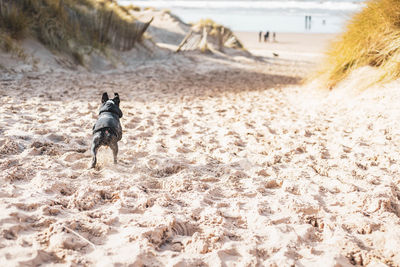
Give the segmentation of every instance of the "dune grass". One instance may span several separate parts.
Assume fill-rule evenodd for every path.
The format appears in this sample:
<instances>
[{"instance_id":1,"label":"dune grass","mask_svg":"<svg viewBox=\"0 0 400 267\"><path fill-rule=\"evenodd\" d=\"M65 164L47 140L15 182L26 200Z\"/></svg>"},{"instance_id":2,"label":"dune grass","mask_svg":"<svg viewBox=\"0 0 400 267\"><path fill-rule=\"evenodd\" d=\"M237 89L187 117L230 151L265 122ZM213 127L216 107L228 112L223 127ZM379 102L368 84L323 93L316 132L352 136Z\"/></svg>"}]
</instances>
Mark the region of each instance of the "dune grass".
<instances>
[{"instance_id":1,"label":"dune grass","mask_svg":"<svg viewBox=\"0 0 400 267\"><path fill-rule=\"evenodd\" d=\"M123 10L128 13L131 11L133 11L137 12L141 11L141 8L138 6L136 6L132 4L125 6L121 6L122 10Z\"/></svg>"},{"instance_id":2,"label":"dune grass","mask_svg":"<svg viewBox=\"0 0 400 267\"><path fill-rule=\"evenodd\" d=\"M20 39L25 35L27 30L29 26L30 21L28 17L15 5L7 4L3 2L5 1L0 1L0 29L4 29L12 38L16 39Z\"/></svg>"},{"instance_id":3,"label":"dune grass","mask_svg":"<svg viewBox=\"0 0 400 267\"><path fill-rule=\"evenodd\" d=\"M88 51L92 48L103 50L106 46L122 51L131 50L137 42L140 41L148 25L136 21L130 12L130 8L125 8L120 6L113 0L0 0L0 30L2 30L14 39L21 39L30 36L37 38L45 45L57 51L68 53L80 63L82 62L82 50Z\"/></svg>"},{"instance_id":4,"label":"dune grass","mask_svg":"<svg viewBox=\"0 0 400 267\"><path fill-rule=\"evenodd\" d=\"M355 70L361 67L369 66L376 70L368 78L368 84L371 85L378 83L391 81L400 77L400 0L370 0L362 10L351 19L345 31L336 42L333 43L327 53L327 57L317 75L324 77L323 78L331 89Z\"/></svg>"},{"instance_id":5,"label":"dune grass","mask_svg":"<svg viewBox=\"0 0 400 267\"><path fill-rule=\"evenodd\" d=\"M15 41L15 39L11 38L8 34L0 33L0 49L6 52L16 56L19 58L24 59L26 59L26 55L23 50Z\"/></svg>"}]
</instances>

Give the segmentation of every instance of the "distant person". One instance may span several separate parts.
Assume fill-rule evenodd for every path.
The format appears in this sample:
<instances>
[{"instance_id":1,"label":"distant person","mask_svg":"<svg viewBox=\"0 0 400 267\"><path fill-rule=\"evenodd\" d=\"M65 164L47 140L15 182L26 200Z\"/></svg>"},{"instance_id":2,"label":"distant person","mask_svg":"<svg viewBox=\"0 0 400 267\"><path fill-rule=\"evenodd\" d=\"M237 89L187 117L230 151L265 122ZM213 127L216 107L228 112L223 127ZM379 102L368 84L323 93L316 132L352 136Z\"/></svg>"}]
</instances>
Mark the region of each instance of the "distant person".
<instances>
[{"instance_id":1,"label":"distant person","mask_svg":"<svg viewBox=\"0 0 400 267\"><path fill-rule=\"evenodd\" d=\"M269 34L269 30L268 32L267 30L264 36L264 42L268 42L270 32Z\"/></svg>"},{"instance_id":2,"label":"distant person","mask_svg":"<svg viewBox=\"0 0 400 267\"><path fill-rule=\"evenodd\" d=\"M326 21L327 20L323 19L322 24L325 25L326 25Z\"/></svg>"},{"instance_id":3,"label":"distant person","mask_svg":"<svg viewBox=\"0 0 400 267\"><path fill-rule=\"evenodd\" d=\"M305 25L304 23L304 27L307 31L308 27L308 16L305 16L304 19Z\"/></svg>"},{"instance_id":4,"label":"distant person","mask_svg":"<svg viewBox=\"0 0 400 267\"><path fill-rule=\"evenodd\" d=\"M262 42L262 31L260 31L259 34L259 42Z\"/></svg>"},{"instance_id":5,"label":"distant person","mask_svg":"<svg viewBox=\"0 0 400 267\"><path fill-rule=\"evenodd\" d=\"M306 17L305 15L305 28L306 30L310 30L311 28L311 23L312 17L307 15Z\"/></svg>"},{"instance_id":6,"label":"distant person","mask_svg":"<svg viewBox=\"0 0 400 267\"><path fill-rule=\"evenodd\" d=\"M276 42L276 33L274 31L272 36L273 38L273 42Z\"/></svg>"}]
</instances>

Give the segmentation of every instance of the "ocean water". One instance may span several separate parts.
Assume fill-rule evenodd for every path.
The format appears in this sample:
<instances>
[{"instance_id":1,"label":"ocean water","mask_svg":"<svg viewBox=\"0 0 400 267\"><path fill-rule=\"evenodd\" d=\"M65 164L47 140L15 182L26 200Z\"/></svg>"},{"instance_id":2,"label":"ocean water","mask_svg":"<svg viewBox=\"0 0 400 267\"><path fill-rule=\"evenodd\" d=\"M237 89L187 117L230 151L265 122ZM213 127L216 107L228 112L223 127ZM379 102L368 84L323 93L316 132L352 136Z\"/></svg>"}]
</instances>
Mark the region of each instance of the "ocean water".
<instances>
[{"instance_id":1,"label":"ocean water","mask_svg":"<svg viewBox=\"0 0 400 267\"><path fill-rule=\"evenodd\" d=\"M154 7L158 9L167 9L178 16L184 21L190 23L206 18L210 18L219 23L227 26L236 31L256 31L286 32L303 33L307 32L314 33L336 33L341 32L351 16L362 8L364 4L365 0L331 0L327 1L321 0L235 0L228 1L224 0L174 0L170 1L164 0L143 0L139 1L123 0L118 0L119 4L126 5L133 4L137 6L146 7ZM311 20L306 20L306 16L311 16Z\"/></svg>"}]
</instances>

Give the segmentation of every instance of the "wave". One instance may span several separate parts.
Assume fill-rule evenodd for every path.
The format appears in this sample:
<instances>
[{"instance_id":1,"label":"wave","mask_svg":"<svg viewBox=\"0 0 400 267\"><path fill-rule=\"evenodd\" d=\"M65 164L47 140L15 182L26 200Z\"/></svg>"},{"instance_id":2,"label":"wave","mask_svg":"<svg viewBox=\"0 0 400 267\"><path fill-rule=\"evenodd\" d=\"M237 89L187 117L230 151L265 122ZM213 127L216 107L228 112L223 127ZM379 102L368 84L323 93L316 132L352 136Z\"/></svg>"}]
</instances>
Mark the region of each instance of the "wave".
<instances>
[{"instance_id":1,"label":"wave","mask_svg":"<svg viewBox=\"0 0 400 267\"><path fill-rule=\"evenodd\" d=\"M363 3L351 1L279 1L275 0L269 1L224 1L226 0L218 1L185 1L181 0L175 1L155 1L151 0L147 1L142 1L118 0L119 3L123 5L133 4L138 6L147 7L149 6L157 8L179 8L202 9L289 9L312 10L332 10L348 11L350 12L358 10L362 7Z\"/></svg>"}]
</instances>

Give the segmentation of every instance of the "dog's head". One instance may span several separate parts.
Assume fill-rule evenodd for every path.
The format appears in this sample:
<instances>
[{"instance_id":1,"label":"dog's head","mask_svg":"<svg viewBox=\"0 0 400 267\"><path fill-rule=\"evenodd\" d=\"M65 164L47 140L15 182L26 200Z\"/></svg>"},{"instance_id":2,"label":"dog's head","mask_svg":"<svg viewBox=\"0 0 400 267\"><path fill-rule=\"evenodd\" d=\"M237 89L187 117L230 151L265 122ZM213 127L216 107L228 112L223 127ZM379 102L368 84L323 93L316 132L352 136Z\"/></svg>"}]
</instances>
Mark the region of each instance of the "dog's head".
<instances>
[{"instance_id":1,"label":"dog's head","mask_svg":"<svg viewBox=\"0 0 400 267\"><path fill-rule=\"evenodd\" d=\"M116 113L120 118L122 117L122 113L119 107L120 101L119 95L118 93L114 93L114 97L113 99L109 99L108 95L105 91L102 96L102 103L100 109L100 113L106 111Z\"/></svg>"},{"instance_id":2,"label":"dog's head","mask_svg":"<svg viewBox=\"0 0 400 267\"><path fill-rule=\"evenodd\" d=\"M104 92L102 96L102 104L103 106L106 102L111 101L116 105L119 107L120 101L119 95L118 93L114 93L114 97L113 99L109 99L107 92Z\"/></svg>"}]
</instances>

